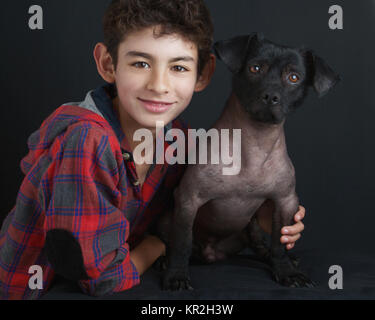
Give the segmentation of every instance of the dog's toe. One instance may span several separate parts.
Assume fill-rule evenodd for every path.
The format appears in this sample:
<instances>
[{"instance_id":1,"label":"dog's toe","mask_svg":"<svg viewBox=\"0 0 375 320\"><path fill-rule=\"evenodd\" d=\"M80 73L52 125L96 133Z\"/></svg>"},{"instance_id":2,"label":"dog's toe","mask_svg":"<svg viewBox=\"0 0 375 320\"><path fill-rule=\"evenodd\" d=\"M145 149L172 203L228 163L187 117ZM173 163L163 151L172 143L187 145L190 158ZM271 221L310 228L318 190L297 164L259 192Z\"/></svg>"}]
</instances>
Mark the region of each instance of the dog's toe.
<instances>
[{"instance_id":1,"label":"dog's toe","mask_svg":"<svg viewBox=\"0 0 375 320\"><path fill-rule=\"evenodd\" d=\"M190 279L187 272L186 271L178 270L167 270L162 280L162 289L165 290L179 291L182 290L193 290L193 288L190 283Z\"/></svg>"},{"instance_id":2,"label":"dog's toe","mask_svg":"<svg viewBox=\"0 0 375 320\"><path fill-rule=\"evenodd\" d=\"M314 287L313 283L307 276L302 273L300 273L295 276L295 278L294 276L295 282L296 287L300 288L303 287Z\"/></svg>"},{"instance_id":3,"label":"dog's toe","mask_svg":"<svg viewBox=\"0 0 375 320\"><path fill-rule=\"evenodd\" d=\"M284 286L292 288L298 288L307 287L311 288L315 287L315 283L308 278L307 276L300 272L295 272L292 274L287 274L289 275L275 273L273 276L275 281Z\"/></svg>"}]
</instances>

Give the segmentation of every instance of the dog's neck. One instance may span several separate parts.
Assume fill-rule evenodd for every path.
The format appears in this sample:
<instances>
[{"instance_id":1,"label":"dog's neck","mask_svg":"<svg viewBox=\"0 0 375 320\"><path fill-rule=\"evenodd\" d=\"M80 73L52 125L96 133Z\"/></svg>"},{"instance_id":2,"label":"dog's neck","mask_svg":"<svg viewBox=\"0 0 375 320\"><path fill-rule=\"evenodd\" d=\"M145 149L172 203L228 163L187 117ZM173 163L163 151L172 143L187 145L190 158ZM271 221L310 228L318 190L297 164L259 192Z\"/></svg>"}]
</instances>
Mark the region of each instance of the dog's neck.
<instances>
[{"instance_id":1,"label":"dog's neck","mask_svg":"<svg viewBox=\"0 0 375 320\"><path fill-rule=\"evenodd\" d=\"M269 154L277 150L285 150L285 141L284 126L285 120L280 124L269 124L253 120L240 102L236 95L232 92L227 102L222 115L218 121L219 127L226 128L241 129L242 143L242 150L246 151L250 154L256 150L261 151L265 154Z\"/></svg>"}]
</instances>

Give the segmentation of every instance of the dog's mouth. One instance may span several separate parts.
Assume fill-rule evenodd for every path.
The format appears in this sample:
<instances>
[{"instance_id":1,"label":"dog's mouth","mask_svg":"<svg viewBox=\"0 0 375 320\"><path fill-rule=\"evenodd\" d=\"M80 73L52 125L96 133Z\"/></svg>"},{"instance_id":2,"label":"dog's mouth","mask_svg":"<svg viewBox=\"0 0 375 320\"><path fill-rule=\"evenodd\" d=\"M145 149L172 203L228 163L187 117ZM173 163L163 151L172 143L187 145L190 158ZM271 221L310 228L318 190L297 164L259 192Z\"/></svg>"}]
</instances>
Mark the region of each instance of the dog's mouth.
<instances>
[{"instance_id":1,"label":"dog's mouth","mask_svg":"<svg viewBox=\"0 0 375 320\"><path fill-rule=\"evenodd\" d=\"M253 117L252 117L253 119L259 122L265 123L267 124L271 124L275 125L280 124L283 122L283 119L279 119L271 115L269 116L265 116L257 114Z\"/></svg>"},{"instance_id":2,"label":"dog's mouth","mask_svg":"<svg viewBox=\"0 0 375 320\"><path fill-rule=\"evenodd\" d=\"M272 124L277 125L275 124L280 124L284 121L285 117L285 115L281 107L273 107L265 110L263 109L256 109L256 108L248 110L249 113L251 118L256 121L264 123Z\"/></svg>"}]
</instances>

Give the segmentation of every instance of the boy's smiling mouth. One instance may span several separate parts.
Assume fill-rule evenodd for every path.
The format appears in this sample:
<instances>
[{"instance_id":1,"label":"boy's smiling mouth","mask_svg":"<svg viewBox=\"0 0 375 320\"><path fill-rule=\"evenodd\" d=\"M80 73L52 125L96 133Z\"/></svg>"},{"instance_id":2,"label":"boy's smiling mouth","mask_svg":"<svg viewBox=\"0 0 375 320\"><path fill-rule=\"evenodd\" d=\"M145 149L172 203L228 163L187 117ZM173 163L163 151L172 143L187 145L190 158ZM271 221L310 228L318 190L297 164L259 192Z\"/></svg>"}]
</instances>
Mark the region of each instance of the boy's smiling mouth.
<instances>
[{"instance_id":1,"label":"boy's smiling mouth","mask_svg":"<svg viewBox=\"0 0 375 320\"><path fill-rule=\"evenodd\" d=\"M175 102L172 103L163 101L159 101L147 100L139 98L137 99L140 101L141 101L145 108L147 110L154 113L163 113L170 109L175 103Z\"/></svg>"}]
</instances>

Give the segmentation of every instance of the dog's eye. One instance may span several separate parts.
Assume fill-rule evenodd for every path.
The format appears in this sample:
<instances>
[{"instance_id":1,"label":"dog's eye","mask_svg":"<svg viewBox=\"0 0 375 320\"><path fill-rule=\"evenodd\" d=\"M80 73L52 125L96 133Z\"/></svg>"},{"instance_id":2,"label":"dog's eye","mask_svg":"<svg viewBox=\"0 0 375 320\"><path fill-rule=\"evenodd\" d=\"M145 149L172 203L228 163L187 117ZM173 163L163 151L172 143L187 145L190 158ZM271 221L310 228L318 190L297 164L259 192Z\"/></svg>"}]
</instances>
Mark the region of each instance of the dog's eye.
<instances>
[{"instance_id":1,"label":"dog's eye","mask_svg":"<svg viewBox=\"0 0 375 320\"><path fill-rule=\"evenodd\" d=\"M298 75L294 74L291 74L289 77L289 81L293 82L291 83L295 83L299 82L300 79Z\"/></svg>"},{"instance_id":2,"label":"dog's eye","mask_svg":"<svg viewBox=\"0 0 375 320\"><path fill-rule=\"evenodd\" d=\"M261 67L258 65L254 65L250 67L250 71L253 73L259 73L261 71Z\"/></svg>"}]
</instances>

